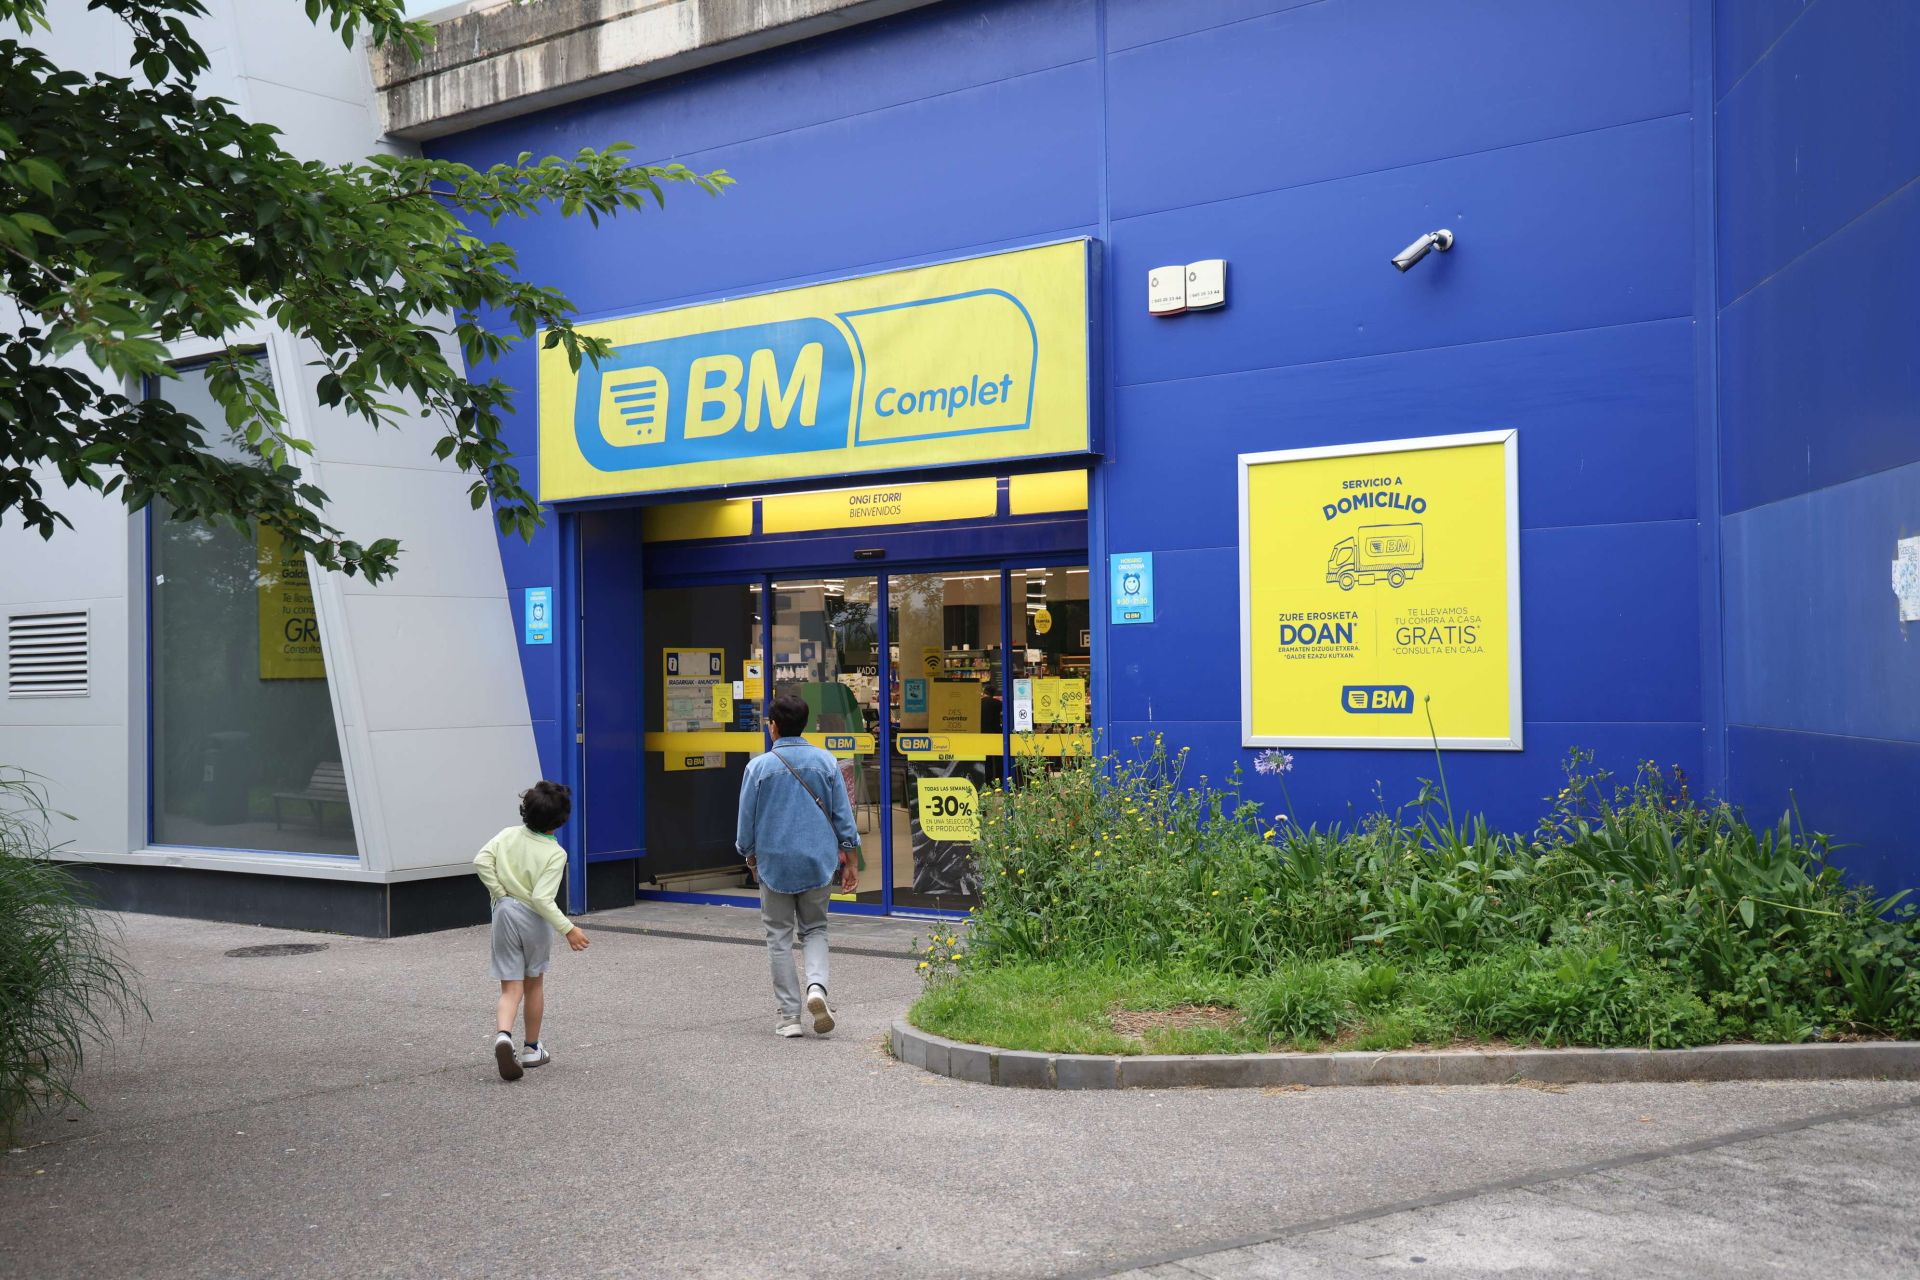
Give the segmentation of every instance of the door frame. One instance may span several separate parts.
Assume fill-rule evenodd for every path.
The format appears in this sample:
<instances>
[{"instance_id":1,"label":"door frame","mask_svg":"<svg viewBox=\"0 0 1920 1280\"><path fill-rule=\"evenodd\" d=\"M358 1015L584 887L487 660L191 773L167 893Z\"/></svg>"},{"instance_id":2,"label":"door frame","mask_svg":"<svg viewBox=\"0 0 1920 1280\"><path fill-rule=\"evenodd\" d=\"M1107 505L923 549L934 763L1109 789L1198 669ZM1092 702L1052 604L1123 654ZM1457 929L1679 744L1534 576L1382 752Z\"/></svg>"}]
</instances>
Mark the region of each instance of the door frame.
<instances>
[{"instance_id":1,"label":"door frame","mask_svg":"<svg viewBox=\"0 0 1920 1280\"><path fill-rule=\"evenodd\" d=\"M956 554L916 558L854 559L853 539L823 539L787 547L840 552L839 558L797 561L755 571L723 565L725 560L749 560L765 547L750 543L699 549L726 552L721 566L690 572L647 572L642 588L739 585L761 587L760 639L763 658L771 671L774 583L794 576L827 574L876 578L879 686L890 693L892 680L890 578L896 575L968 571L999 572L1000 634L1000 693L1002 701L1002 787L1012 787L1012 664L1007 658L1011 641L1010 586L1012 572L1033 568L1085 567L1089 571L1089 630L1099 631L1091 611L1095 589L1087 549L1059 547L1057 536L1034 539L1045 545L1011 553L1003 546L990 555ZM892 729L890 699L883 704L876 736L876 753L880 761L880 805L882 816L882 891L880 903L830 903L831 913L941 919L966 917L968 911L937 908L897 908L893 902ZM752 898L694 891L640 889L637 900L736 906L754 906ZM776 684L770 674L765 680L761 705L762 724ZM1089 723L1096 723L1094 708L1089 707ZM1084 532L1085 520L1074 521Z\"/></svg>"}]
</instances>

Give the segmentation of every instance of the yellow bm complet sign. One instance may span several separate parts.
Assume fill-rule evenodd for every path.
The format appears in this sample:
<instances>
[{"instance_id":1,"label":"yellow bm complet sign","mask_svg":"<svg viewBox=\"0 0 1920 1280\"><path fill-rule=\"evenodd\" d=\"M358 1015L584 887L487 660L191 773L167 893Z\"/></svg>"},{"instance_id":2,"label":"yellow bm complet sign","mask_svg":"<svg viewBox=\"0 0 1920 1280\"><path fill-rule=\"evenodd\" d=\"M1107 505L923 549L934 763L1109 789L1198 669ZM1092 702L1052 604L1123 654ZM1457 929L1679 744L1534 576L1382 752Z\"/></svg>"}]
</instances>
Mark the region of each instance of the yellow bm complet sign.
<instances>
[{"instance_id":1,"label":"yellow bm complet sign","mask_svg":"<svg viewBox=\"0 0 1920 1280\"><path fill-rule=\"evenodd\" d=\"M1085 452L1090 449L1087 304L1089 242L1076 241L581 326L582 331L612 343L611 357L573 372L559 348L539 354L540 497L552 501Z\"/></svg>"},{"instance_id":2,"label":"yellow bm complet sign","mask_svg":"<svg viewBox=\"0 0 1920 1280\"><path fill-rule=\"evenodd\" d=\"M1515 432L1501 431L1245 456L1241 457L1243 742L1251 746L1427 747L1437 734L1441 746L1513 750L1522 746Z\"/></svg>"}]
</instances>

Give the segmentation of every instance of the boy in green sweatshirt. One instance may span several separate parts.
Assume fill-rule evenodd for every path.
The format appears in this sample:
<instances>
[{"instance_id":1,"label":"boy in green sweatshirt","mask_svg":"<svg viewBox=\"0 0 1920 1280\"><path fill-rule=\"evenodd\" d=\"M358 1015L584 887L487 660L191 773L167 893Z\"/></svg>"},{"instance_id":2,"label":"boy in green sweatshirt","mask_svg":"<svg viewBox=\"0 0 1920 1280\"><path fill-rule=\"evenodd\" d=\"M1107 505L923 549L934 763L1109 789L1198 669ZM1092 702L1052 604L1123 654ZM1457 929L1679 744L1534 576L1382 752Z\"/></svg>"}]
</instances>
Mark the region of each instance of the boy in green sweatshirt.
<instances>
[{"instance_id":1,"label":"boy in green sweatshirt","mask_svg":"<svg viewBox=\"0 0 1920 1280\"><path fill-rule=\"evenodd\" d=\"M474 859L478 875L492 899L491 957L493 974L500 982L494 1054L500 1076L508 1081L520 1079L525 1069L547 1064L552 1056L540 1039L544 1008L544 980L554 934L563 936L573 951L583 951L589 944L586 935L560 912L555 901L566 866L566 852L550 834L565 823L571 812L570 788L544 779L520 797L523 825L507 828L491 839ZM524 999L525 1051L516 1055L512 1034L513 1020Z\"/></svg>"}]
</instances>

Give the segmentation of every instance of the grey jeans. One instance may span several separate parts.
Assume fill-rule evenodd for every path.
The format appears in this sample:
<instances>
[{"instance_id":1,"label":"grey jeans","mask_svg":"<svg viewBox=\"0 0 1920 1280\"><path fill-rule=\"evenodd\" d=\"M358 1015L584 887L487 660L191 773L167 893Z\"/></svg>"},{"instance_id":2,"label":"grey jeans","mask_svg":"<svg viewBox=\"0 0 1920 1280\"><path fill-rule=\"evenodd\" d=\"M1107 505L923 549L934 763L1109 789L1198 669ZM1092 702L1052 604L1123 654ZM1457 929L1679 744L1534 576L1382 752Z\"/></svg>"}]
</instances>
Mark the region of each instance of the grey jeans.
<instances>
[{"instance_id":1,"label":"grey jeans","mask_svg":"<svg viewBox=\"0 0 1920 1280\"><path fill-rule=\"evenodd\" d=\"M796 894L783 893L761 886L761 908L775 993L780 1016L798 1020L802 1010L803 990L797 985L793 949L796 931L802 947L806 985L828 986L828 906L832 890L831 884Z\"/></svg>"}]
</instances>

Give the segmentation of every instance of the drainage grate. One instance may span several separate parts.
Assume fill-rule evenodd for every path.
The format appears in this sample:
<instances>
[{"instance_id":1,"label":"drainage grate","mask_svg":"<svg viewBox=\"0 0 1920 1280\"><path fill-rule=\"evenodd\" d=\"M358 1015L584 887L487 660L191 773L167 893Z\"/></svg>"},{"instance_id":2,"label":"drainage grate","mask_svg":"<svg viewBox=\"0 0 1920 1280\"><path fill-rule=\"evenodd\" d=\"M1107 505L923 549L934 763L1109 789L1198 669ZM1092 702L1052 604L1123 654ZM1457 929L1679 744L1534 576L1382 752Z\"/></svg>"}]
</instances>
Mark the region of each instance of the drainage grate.
<instances>
[{"instance_id":1,"label":"drainage grate","mask_svg":"<svg viewBox=\"0 0 1920 1280\"><path fill-rule=\"evenodd\" d=\"M251 946L233 949L223 953L230 958L249 958L287 956L309 954L325 950L329 944L317 943L283 943Z\"/></svg>"}]
</instances>

